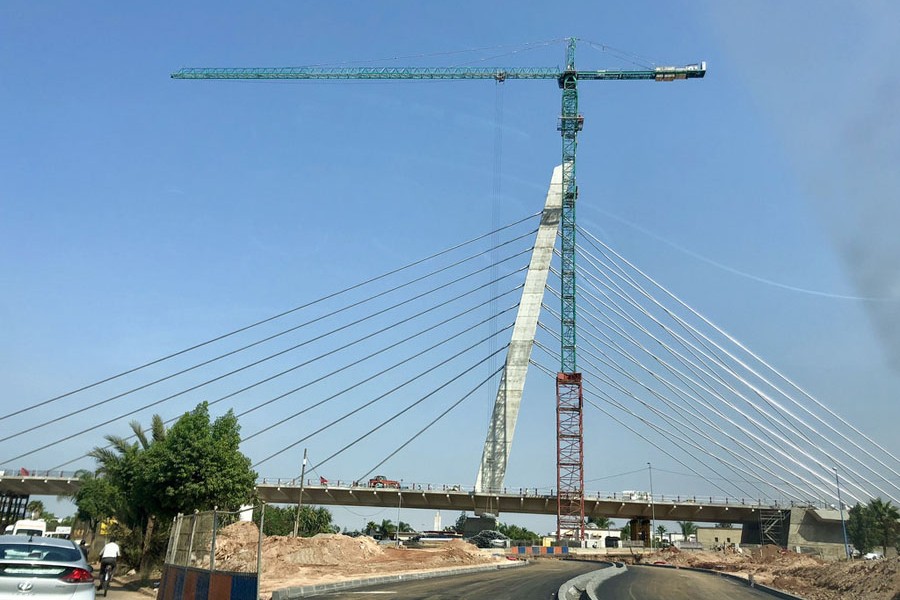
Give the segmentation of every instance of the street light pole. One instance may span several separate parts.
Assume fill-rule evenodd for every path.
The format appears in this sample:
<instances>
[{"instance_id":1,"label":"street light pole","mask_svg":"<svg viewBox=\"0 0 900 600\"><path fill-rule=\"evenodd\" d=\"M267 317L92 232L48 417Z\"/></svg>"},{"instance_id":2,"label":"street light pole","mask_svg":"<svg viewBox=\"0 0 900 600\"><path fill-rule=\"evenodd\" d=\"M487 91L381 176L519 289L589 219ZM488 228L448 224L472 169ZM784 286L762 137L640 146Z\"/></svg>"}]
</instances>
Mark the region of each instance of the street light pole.
<instances>
[{"instance_id":1,"label":"street light pole","mask_svg":"<svg viewBox=\"0 0 900 600\"><path fill-rule=\"evenodd\" d=\"M832 467L835 473L838 501L838 509L840 513L843 536L844 541L845 553L848 560L851 559L851 555L847 535L847 531L843 511L843 504L841 498L839 477L838 474L837 467Z\"/></svg>"},{"instance_id":2,"label":"street light pole","mask_svg":"<svg viewBox=\"0 0 900 600\"><path fill-rule=\"evenodd\" d=\"M299 523L301 512L304 488L305 472L307 461L307 449L304 449L304 452L301 471L301 477L300 488L297 507L295 517L293 532L293 537L298 537Z\"/></svg>"},{"instance_id":3,"label":"street light pole","mask_svg":"<svg viewBox=\"0 0 900 600\"><path fill-rule=\"evenodd\" d=\"M651 463L647 461L649 475L650 487L650 498L652 518L652 528L650 538L650 545L651 551L654 547L654 539L656 526L655 521L655 506L653 496L652 468Z\"/></svg>"},{"instance_id":4,"label":"street light pole","mask_svg":"<svg viewBox=\"0 0 900 600\"><path fill-rule=\"evenodd\" d=\"M398 548L401 544L400 537L401 509L402 503L402 479L401 481L401 486L398 490L398 512L397 535L397 544Z\"/></svg>"}]
</instances>

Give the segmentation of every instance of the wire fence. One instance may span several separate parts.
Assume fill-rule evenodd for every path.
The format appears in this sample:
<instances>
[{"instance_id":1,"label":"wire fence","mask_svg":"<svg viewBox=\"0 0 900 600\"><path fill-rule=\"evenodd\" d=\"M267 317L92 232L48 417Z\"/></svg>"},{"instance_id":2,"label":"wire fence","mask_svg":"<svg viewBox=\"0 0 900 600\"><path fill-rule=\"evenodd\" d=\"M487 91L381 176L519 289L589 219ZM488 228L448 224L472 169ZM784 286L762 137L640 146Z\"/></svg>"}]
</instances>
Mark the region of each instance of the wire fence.
<instances>
[{"instance_id":1,"label":"wire fence","mask_svg":"<svg viewBox=\"0 0 900 600\"><path fill-rule=\"evenodd\" d=\"M252 522L253 507L249 507L241 511L207 511L186 515L180 514L175 517L170 533L165 562L167 565L236 573L258 573L260 566L260 548L262 540L262 527L254 526ZM219 535L227 526L230 530L226 536ZM245 526L235 525L246 522Z\"/></svg>"}]
</instances>

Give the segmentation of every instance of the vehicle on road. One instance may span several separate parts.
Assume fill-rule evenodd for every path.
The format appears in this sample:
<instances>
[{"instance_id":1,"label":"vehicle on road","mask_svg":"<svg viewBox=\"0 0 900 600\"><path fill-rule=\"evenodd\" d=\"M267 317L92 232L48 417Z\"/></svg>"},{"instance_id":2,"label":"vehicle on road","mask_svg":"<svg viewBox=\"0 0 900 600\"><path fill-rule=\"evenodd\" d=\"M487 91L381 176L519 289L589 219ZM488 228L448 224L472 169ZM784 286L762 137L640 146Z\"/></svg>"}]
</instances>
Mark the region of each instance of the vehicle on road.
<instances>
[{"instance_id":1,"label":"vehicle on road","mask_svg":"<svg viewBox=\"0 0 900 600\"><path fill-rule=\"evenodd\" d=\"M483 530L468 540L480 548L507 548L510 544L509 538L501 532L494 530Z\"/></svg>"},{"instance_id":2,"label":"vehicle on road","mask_svg":"<svg viewBox=\"0 0 900 600\"><path fill-rule=\"evenodd\" d=\"M95 600L94 579L89 566L76 544L70 541L39 536L1 535L0 540L0 598L26 598L30 600Z\"/></svg>"},{"instance_id":3,"label":"vehicle on road","mask_svg":"<svg viewBox=\"0 0 900 600\"><path fill-rule=\"evenodd\" d=\"M863 557L866 560L877 560L883 558L883 554L879 552L871 552L864 554Z\"/></svg>"},{"instance_id":4,"label":"vehicle on road","mask_svg":"<svg viewBox=\"0 0 900 600\"><path fill-rule=\"evenodd\" d=\"M369 487L376 488L395 488L399 489L401 486L398 481L388 479L382 475L377 475L369 480Z\"/></svg>"},{"instance_id":5,"label":"vehicle on road","mask_svg":"<svg viewBox=\"0 0 900 600\"><path fill-rule=\"evenodd\" d=\"M12 533L14 535L43 536L46 532L46 522L43 520L21 519L14 522Z\"/></svg>"}]
</instances>

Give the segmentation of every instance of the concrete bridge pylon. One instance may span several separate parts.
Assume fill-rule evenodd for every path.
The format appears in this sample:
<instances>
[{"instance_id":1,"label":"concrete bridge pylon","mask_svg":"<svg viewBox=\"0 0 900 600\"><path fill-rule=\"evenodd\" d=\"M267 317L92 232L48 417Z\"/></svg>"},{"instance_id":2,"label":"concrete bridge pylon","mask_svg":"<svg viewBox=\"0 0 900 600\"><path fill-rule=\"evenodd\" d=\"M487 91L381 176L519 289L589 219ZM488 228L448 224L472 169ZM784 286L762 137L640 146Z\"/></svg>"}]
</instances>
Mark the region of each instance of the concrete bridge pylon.
<instances>
[{"instance_id":1,"label":"concrete bridge pylon","mask_svg":"<svg viewBox=\"0 0 900 600\"><path fill-rule=\"evenodd\" d=\"M553 172L513 329L510 342L487 433L475 487L477 493L496 493L503 489L506 470L514 434L535 335L560 222L562 207L562 182L563 170L561 164ZM497 507L480 507L476 512L497 514Z\"/></svg>"}]
</instances>

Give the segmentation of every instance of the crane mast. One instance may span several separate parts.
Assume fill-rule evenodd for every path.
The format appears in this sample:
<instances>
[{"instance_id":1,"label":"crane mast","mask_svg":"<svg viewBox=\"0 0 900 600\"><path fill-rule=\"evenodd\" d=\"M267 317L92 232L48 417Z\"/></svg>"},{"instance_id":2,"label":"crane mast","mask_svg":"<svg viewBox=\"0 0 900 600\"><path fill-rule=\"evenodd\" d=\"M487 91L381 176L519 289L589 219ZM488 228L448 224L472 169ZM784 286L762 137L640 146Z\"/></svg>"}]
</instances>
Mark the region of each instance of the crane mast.
<instances>
[{"instance_id":1,"label":"crane mast","mask_svg":"<svg viewBox=\"0 0 900 600\"><path fill-rule=\"evenodd\" d=\"M560 231L561 243L561 331L560 370L557 376L557 538L584 539L583 422L583 397L582 378L576 360L576 297L575 248L577 187L576 182L576 154L578 133L583 129L584 119L578 111L578 81L634 80L671 81L705 77L706 62L680 67L660 67L640 70L577 70L575 66L576 38L568 38L564 69L543 67L529 68L474 67L325 67L237 68L183 68L170 75L175 79L229 80L233 79L258 80L286 79L307 80L337 79L368 80L477 80L492 79L498 82L514 79L556 79L563 93L558 127L562 138L562 205ZM511 424L500 424L502 443L495 444L499 456L483 457L479 480L486 484L486 491L498 491L502 486L515 421ZM485 464L496 465L486 469Z\"/></svg>"}]
</instances>

